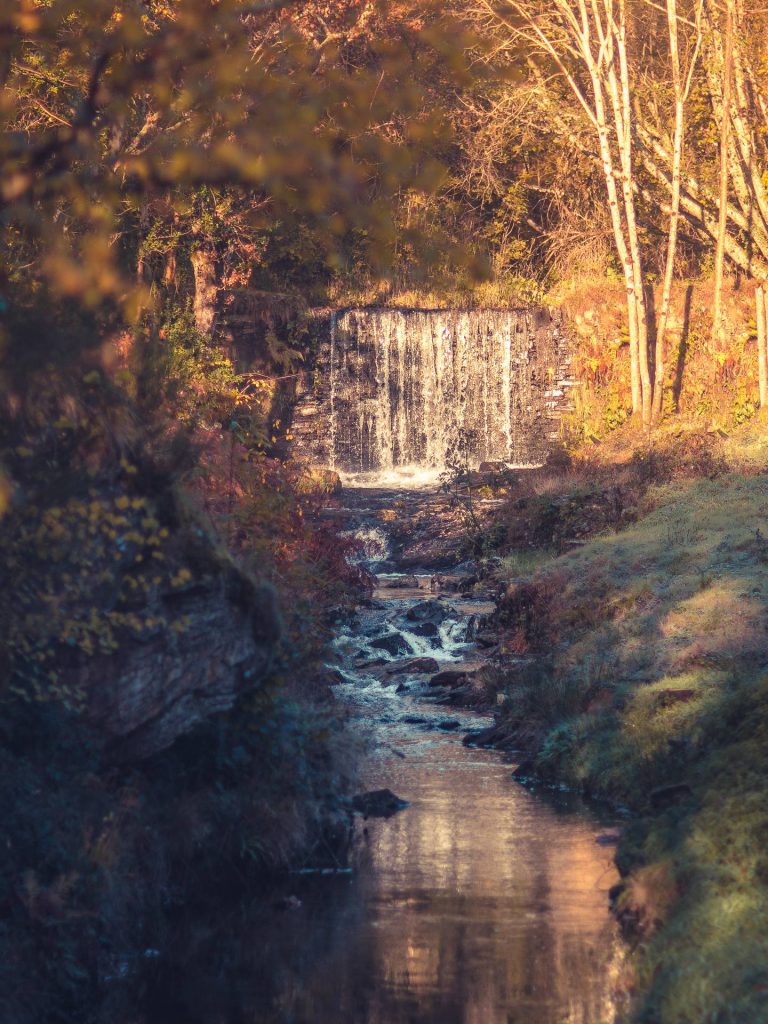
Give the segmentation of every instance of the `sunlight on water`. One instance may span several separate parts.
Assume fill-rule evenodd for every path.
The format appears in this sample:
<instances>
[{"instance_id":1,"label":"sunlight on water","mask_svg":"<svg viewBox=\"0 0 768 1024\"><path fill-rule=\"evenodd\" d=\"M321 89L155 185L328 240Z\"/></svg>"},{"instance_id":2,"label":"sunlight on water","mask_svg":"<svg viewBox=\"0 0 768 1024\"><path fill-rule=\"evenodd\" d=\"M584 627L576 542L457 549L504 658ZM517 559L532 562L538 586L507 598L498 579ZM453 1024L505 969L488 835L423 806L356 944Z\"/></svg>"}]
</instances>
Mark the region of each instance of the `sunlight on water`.
<instances>
[{"instance_id":1,"label":"sunlight on water","mask_svg":"<svg viewBox=\"0 0 768 1024\"><path fill-rule=\"evenodd\" d=\"M415 464L374 471L358 473L340 472L340 476L343 486L353 488L384 488L396 490L425 490L432 487L439 488L446 471L444 467L427 466ZM516 463L507 465L507 469L511 470L540 468L543 463Z\"/></svg>"},{"instance_id":2,"label":"sunlight on water","mask_svg":"<svg viewBox=\"0 0 768 1024\"><path fill-rule=\"evenodd\" d=\"M393 467L385 470L357 473L340 472L340 476L344 487L377 487L399 489L422 489L434 486L439 487L442 468L419 465L409 465Z\"/></svg>"}]
</instances>

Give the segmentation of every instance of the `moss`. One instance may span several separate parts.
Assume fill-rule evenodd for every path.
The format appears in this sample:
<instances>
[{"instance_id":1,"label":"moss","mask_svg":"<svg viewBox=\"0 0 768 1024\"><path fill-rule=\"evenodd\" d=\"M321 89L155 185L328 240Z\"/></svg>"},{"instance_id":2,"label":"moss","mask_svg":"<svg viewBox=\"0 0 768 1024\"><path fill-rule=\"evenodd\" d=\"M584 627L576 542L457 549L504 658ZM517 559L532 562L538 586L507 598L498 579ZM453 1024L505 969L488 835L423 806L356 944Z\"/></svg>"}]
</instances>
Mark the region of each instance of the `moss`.
<instances>
[{"instance_id":1,"label":"moss","mask_svg":"<svg viewBox=\"0 0 768 1024\"><path fill-rule=\"evenodd\" d=\"M768 476L757 472L754 455L765 444L752 423L743 429L744 452L737 437L728 439L728 458L740 471L748 461L751 473L718 470L713 479L690 472L661 481L652 477L642 492L635 521L591 539L577 550L542 563L527 580L511 585L500 609L500 621L537 659L538 669L510 677L504 707L512 726L532 743L538 773L631 806L638 815L625 832L617 861L625 879L616 910L641 936L633 967L636 986L635 1020L652 1024L699 1024L703 1021L745 1023L768 1019L768 936L764 926L768 897L768 678L764 670L768 604L768 546L762 529L768 501Z\"/></svg>"}]
</instances>

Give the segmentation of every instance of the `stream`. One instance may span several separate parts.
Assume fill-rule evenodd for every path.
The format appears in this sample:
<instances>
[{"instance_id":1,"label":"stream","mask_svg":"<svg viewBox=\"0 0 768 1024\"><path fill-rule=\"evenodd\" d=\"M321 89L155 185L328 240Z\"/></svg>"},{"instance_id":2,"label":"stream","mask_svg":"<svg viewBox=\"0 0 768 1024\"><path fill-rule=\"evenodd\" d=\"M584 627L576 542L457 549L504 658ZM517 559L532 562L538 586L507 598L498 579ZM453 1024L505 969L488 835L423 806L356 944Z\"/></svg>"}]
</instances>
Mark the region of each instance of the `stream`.
<instances>
[{"instance_id":1,"label":"stream","mask_svg":"<svg viewBox=\"0 0 768 1024\"><path fill-rule=\"evenodd\" d=\"M466 635L493 606L482 594L461 595L461 568L446 591L433 570L400 573L380 521L381 495L372 504L364 491L351 491L343 499L348 531L364 539L363 557L380 573L373 602L336 636L338 692L369 749L361 789L391 789L407 806L388 817L359 818L352 870L295 874L288 901L278 909L244 905L187 944L183 960L150 999L150 1024L424 1024L611 1024L616 1018L614 990L623 948L608 907L608 890L617 881L610 835L618 822L613 814L566 792L532 791L512 779L513 764L496 752L463 744L465 733L493 724L489 714L449 704L451 691L427 685L436 672L461 665L477 653Z\"/></svg>"}]
</instances>

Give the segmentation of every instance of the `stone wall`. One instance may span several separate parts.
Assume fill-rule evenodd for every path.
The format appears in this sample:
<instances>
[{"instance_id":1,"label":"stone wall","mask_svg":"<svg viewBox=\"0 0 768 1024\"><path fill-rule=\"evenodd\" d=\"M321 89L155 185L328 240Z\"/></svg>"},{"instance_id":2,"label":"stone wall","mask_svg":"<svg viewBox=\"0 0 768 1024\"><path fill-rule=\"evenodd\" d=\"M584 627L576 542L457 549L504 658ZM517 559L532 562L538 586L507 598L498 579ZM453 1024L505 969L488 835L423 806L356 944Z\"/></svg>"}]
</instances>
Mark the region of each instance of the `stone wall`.
<instances>
[{"instance_id":1,"label":"stone wall","mask_svg":"<svg viewBox=\"0 0 768 1024\"><path fill-rule=\"evenodd\" d=\"M558 436L561 417L570 406L570 354L562 317L545 309L453 311L369 309L361 310L313 310L310 319L315 345L315 363L295 382L291 428L294 452L316 463L349 472L372 472L402 465L440 466L461 433L466 437L472 461L497 460L522 464L542 462Z\"/></svg>"}]
</instances>

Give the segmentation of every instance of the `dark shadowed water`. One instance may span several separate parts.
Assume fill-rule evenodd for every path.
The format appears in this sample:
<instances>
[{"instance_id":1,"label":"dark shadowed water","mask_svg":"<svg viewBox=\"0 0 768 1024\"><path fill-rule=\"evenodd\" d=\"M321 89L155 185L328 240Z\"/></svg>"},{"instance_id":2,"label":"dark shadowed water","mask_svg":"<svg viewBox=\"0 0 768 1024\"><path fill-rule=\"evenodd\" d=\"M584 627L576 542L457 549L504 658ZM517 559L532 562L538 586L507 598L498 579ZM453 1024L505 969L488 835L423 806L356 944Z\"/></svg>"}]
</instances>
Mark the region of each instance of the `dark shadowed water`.
<instances>
[{"instance_id":1,"label":"dark shadowed water","mask_svg":"<svg viewBox=\"0 0 768 1024\"><path fill-rule=\"evenodd\" d=\"M354 871L348 875L298 876L286 892L302 904L291 909L240 908L221 921L184 932L177 961L163 968L150 1002L149 1024L262 1024L606 1024L614 1020L612 989L622 950L608 911L607 892L616 879L611 850L595 841L610 822L566 795L536 795L511 781L509 768L496 754L463 747L459 737L398 721L405 712L418 710L380 692L366 706L388 721L379 727L380 746L368 769L370 785L388 786L411 804L390 819L360 822L360 842ZM449 715L429 708L432 721Z\"/></svg>"}]
</instances>

